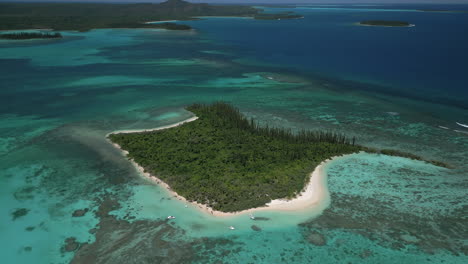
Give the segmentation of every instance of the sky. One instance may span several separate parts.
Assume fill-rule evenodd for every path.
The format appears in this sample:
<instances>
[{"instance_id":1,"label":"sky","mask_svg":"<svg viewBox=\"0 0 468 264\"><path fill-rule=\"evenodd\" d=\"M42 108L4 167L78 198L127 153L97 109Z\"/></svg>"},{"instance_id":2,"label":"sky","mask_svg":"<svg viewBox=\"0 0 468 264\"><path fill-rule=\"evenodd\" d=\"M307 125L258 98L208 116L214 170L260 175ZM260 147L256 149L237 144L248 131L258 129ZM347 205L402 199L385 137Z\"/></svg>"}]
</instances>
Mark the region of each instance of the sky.
<instances>
[{"instance_id":1,"label":"sky","mask_svg":"<svg viewBox=\"0 0 468 264\"><path fill-rule=\"evenodd\" d=\"M274 4L279 3L283 4L288 3L288 4L299 3L319 3L323 4L330 3L371 3L375 4L384 3L433 3L444 4L451 3L468 4L468 0L188 0L189 2L200 3L240 3L244 4L259 3L270 3ZM0 0L0 2L130 2L138 3L147 2L162 2L165 0Z\"/></svg>"}]
</instances>

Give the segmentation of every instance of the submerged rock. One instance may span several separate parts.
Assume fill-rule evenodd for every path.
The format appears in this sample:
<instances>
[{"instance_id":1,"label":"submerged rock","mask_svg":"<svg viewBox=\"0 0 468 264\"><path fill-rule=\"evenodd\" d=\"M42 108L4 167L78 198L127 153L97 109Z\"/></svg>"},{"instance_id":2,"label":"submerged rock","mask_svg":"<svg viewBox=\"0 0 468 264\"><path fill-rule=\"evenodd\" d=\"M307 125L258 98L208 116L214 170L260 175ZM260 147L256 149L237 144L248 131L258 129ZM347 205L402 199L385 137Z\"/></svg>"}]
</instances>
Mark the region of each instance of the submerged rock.
<instances>
[{"instance_id":1,"label":"submerged rock","mask_svg":"<svg viewBox=\"0 0 468 264\"><path fill-rule=\"evenodd\" d=\"M17 220L16 219L24 216L31 210L24 208L19 208L21 209L16 209L12 214L12 216L13 220Z\"/></svg>"},{"instance_id":2,"label":"submerged rock","mask_svg":"<svg viewBox=\"0 0 468 264\"><path fill-rule=\"evenodd\" d=\"M16 191L14 194L15 199L19 200L20 201L28 200L29 199L33 199L34 197L33 193L35 189L35 187L23 187Z\"/></svg>"},{"instance_id":3,"label":"submerged rock","mask_svg":"<svg viewBox=\"0 0 468 264\"><path fill-rule=\"evenodd\" d=\"M78 242L77 242L75 237L70 237L65 240L65 244L62 248L62 251L67 252L71 252L75 251L79 248L81 244Z\"/></svg>"},{"instance_id":4,"label":"submerged rock","mask_svg":"<svg viewBox=\"0 0 468 264\"><path fill-rule=\"evenodd\" d=\"M324 246L326 244L326 240L323 234L316 232L312 232L308 237L308 241L313 244L319 246Z\"/></svg>"},{"instance_id":5,"label":"submerged rock","mask_svg":"<svg viewBox=\"0 0 468 264\"><path fill-rule=\"evenodd\" d=\"M257 231L261 231L262 230L259 226L255 225L252 225L251 228L252 230Z\"/></svg>"},{"instance_id":6,"label":"submerged rock","mask_svg":"<svg viewBox=\"0 0 468 264\"><path fill-rule=\"evenodd\" d=\"M256 217L252 220L257 221L267 221L271 219L267 217L266 217Z\"/></svg>"},{"instance_id":7,"label":"submerged rock","mask_svg":"<svg viewBox=\"0 0 468 264\"><path fill-rule=\"evenodd\" d=\"M75 210L72 215L72 217L81 217L85 215L89 210L90 209L87 208L83 209Z\"/></svg>"},{"instance_id":8,"label":"submerged rock","mask_svg":"<svg viewBox=\"0 0 468 264\"><path fill-rule=\"evenodd\" d=\"M408 234L404 234L399 237L404 241L408 243L418 243L420 240L416 237L412 235Z\"/></svg>"},{"instance_id":9,"label":"submerged rock","mask_svg":"<svg viewBox=\"0 0 468 264\"><path fill-rule=\"evenodd\" d=\"M363 250L359 255L362 259L365 259L372 256L373 254L374 253L370 250L366 249L367 250Z\"/></svg>"}]
</instances>

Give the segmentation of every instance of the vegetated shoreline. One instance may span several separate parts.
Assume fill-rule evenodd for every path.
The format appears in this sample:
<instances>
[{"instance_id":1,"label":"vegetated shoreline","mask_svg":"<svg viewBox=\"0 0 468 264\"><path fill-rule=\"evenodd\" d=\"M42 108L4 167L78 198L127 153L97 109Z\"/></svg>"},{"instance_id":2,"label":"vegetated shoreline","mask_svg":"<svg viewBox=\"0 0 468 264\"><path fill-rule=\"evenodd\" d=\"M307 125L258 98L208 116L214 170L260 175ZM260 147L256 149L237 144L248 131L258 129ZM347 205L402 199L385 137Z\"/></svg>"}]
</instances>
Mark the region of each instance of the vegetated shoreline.
<instances>
[{"instance_id":1,"label":"vegetated shoreline","mask_svg":"<svg viewBox=\"0 0 468 264\"><path fill-rule=\"evenodd\" d=\"M248 17L254 19L291 19L301 17L301 15L290 12L273 14L264 14L258 9L250 5L222 5L198 3L192 3L182 0L168 0L161 3L76 3L0 3L0 30L16 30L45 27L60 31L67 31L74 30L82 32L94 29L115 28L148 28L172 30L191 30L192 26L173 22L196 20L203 16L232 17Z\"/></svg>"},{"instance_id":2,"label":"vegetated shoreline","mask_svg":"<svg viewBox=\"0 0 468 264\"><path fill-rule=\"evenodd\" d=\"M156 176L149 173L141 166L132 159L128 159L137 170L142 177L163 187L172 196L176 197L179 201L191 204L204 213L219 217L231 217L261 211L298 212L308 210L314 210L318 215L330 205L330 196L327 181L328 177L325 168L328 164L337 159L348 155L335 156L320 163L309 176L309 180L302 191L293 199L275 199L263 206L235 212L224 212L215 210L208 206L194 201L193 202L187 201L187 199L176 192L166 183ZM176 127L186 123L195 121L199 118L197 116L169 125L150 129L128 130L119 130L111 132L106 135L107 140L115 147L121 151L124 156L127 156L128 152L120 147L120 145L111 141L108 137L110 134L148 132Z\"/></svg>"},{"instance_id":3,"label":"vegetated shoreline","mask_svg":"<svg viewBox=\"0 0 468 264\"><path fill-rule=\"evenodd\" d=\"M15 32L11 33L0 33L0 39L15 40L21 40L42 39L59 39L63 38L62 34L58 32L53 33L47 32L46 33L40 32Z\"/></svg>"}]
</instances>

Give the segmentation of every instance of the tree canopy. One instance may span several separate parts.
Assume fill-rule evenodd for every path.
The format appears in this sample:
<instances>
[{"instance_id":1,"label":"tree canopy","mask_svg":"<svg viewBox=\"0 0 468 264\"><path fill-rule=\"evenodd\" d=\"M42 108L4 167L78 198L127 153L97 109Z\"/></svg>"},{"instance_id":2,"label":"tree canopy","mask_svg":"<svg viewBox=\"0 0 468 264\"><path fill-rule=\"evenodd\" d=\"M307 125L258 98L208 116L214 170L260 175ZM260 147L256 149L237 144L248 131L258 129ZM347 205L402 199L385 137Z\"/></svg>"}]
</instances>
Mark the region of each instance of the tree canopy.
<instances>
[{"instance_id":1,"label":"tree canopy","mask_svg":"<svg viewBox=\"0 0 468 264\"><path fill-rule=\"evenodd\" d=\"M350 139L342 134L325 131L309 131L303 130L294 134L290 129L263 127L253 120L245 117L234 107L226 103L219 102L209 105L195 104L186 108L198 116L198 120L173 128L148 132L110 134L108 138L129 152L128 157L133 159L147 171L169 184L173 190L190 201L195 201L206 204L216 210L231 212L262 206L274 199L293 197L301 191L309 181L309 175L321 162L334 156L358 152L364 148L354 144L354 139Z\"/></svg>"}]
</instances>

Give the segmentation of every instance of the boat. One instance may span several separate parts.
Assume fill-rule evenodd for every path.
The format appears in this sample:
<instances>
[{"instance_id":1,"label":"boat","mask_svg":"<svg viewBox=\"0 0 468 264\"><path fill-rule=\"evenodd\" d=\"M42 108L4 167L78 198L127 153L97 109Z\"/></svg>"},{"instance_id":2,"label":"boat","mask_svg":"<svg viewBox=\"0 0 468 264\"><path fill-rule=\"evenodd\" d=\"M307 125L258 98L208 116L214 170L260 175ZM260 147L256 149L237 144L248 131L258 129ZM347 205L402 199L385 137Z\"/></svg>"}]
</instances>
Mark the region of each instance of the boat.
<instances>
[{"instance_id":1,"label":"boat","mask_svg":"<svg viewBox=\"0 0 468 264\"><path fill-rule=\"evenodd\" d=\"M235 227L231 226L229 226L230 231L231 230L235 230Z\"/></svg>"},{"instance_id":2,"label":"boat","mask_svg":"<svg viewBox=\"0 0 468 264\"><path fill-rule=\"evenodd\" d=\"M168 216L167 219L175 219L177 217L173 216Z\"/></svg>"},{"instance_id":3,"label":"boat","mask_svg":"<svg viewBox=\"0 0 468 264\"><path fill-rule=\"evenodd\" d=\"M255 220L255 215L254 217L252 213L249 213L250 218L251 220Z\"/></svg>"}]
</instances>

